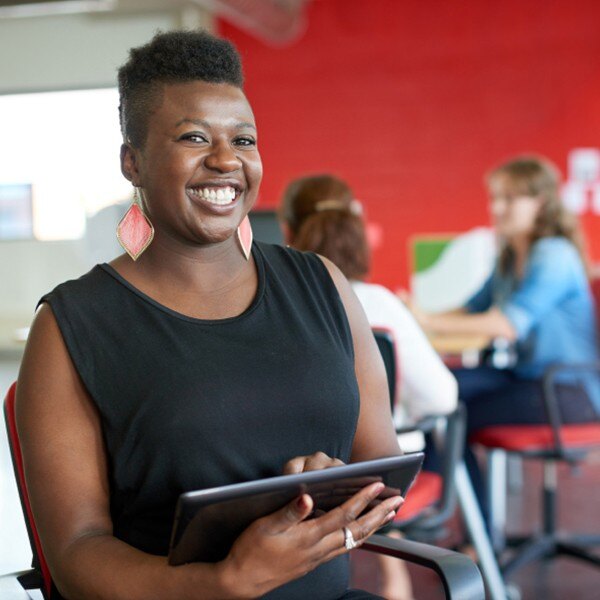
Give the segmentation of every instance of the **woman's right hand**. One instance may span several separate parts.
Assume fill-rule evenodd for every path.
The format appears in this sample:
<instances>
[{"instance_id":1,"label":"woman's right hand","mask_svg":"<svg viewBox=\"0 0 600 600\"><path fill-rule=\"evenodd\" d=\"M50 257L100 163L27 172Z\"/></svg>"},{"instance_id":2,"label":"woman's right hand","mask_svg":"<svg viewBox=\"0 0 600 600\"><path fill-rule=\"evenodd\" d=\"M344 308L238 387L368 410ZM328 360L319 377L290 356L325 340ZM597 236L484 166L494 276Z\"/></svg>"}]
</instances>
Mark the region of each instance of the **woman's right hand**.
<instances>
[{"instance_id":1,"label":"woman's right hand","mask_svg":"<svg viewBox=\"0 0 600 600\"><path fill-rule=\"evenodd\" d=\"M379 481L364 488L340 506L319 517L306 520L313 510L313 501L309 495L303 495L276 512L254 522L237 539L226 559L219 564L225 586L236 598L253 598L261 596L273 589L306 574L318 566L348 551L345 547L344 527L349 528L358 546L384 524L392 520L403 499L399 496L386 499L360 517L361 513L385 488Z\"/></svg>"}]
</instances>

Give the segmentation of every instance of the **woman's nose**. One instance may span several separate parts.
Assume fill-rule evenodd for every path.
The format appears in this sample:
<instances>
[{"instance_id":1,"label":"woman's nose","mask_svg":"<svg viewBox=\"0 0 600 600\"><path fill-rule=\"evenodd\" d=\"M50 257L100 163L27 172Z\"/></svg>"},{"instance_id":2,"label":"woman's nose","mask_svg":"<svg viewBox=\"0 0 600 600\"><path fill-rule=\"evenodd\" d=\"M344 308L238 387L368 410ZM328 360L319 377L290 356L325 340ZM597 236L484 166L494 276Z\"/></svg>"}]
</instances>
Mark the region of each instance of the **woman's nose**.
<instances>
[{"instance_id":1,"label":"woman's nose","mask_svg":"<svg viewBox=\"0 0 600 600\"><path fill-rule=\"evenodd\" d=\"M492 215L497 217L503 215L506 210L506 202L500 199L494 199L490 204L490 211Z\"/></svg>"},{"instance_id":2,"label":"woman's nose","mask_svg":"<svg viewBox=\"0 0 600 600\"><path fill-rule=\"evenodd\" d=\"M232 172L241 168L242 163L232 147L227 143L216 143L211 149L205 158L205 166L209 169L221 172Z\"/></svg>"}]
</instances>

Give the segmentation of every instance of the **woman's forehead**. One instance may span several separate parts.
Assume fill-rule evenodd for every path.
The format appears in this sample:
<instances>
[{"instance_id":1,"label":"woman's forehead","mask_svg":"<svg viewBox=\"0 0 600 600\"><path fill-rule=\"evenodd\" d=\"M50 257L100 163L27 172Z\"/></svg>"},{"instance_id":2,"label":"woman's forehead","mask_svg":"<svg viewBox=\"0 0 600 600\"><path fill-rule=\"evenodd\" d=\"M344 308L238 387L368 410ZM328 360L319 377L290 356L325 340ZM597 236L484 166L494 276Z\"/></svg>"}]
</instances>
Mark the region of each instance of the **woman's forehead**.
<instances>
[{"instance_id":1,"label":"woman's forehead","mask_svg":"<svg viewBox=\"0 0 600 600\"><path fill-rule=\"evenodd\" d=\"M491 176L488 183L490 192L494 195L525 195L529 194L529 187L526 182L512 176L507 173L500 172Z\"/></svg>"},{"instance_id":2,"label":"woman's forehead","mask_svg":"<svg viewBox=\"0 0 600 600\"><path fill-rule=\"evenodd\" d=\"M254 116L249 103L243 91L238 87L225 83L211 83L199 80L181 83L167 83L163 85L162 94L162 101L158 111L183 115L182 118L192 118L206 117L213 115L221 118L226 117L236 120L240 119L254 123Z\"/></svg>"}]
</instances>

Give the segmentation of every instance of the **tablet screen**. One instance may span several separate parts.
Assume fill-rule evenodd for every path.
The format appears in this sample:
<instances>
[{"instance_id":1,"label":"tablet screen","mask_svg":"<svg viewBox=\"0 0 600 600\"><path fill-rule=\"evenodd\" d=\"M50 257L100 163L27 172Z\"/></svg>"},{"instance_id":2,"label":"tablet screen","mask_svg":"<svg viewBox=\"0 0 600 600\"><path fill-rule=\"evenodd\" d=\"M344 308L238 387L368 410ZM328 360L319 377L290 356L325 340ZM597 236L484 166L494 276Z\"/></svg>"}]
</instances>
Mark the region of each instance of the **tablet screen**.
<instances>
[{"instance_id":1,"label":"tablet screen","mask_svg":"<svg viewBox=\"0 0 600 600\"><path fill-rule=\"evenodd\" d=\"M302 494L307 493L314 499L314 517L337 507L367 485L382 480L386 487L373 504L396 495L406 496L422 464L423 453L406 455L361 462L327 469L265 479L186 493L180 496L177 506L169 555L169 564L176 565L192 562L216 562L225 558L237 537L255 520L278 510Z\"/></svg>"}]
</instances>

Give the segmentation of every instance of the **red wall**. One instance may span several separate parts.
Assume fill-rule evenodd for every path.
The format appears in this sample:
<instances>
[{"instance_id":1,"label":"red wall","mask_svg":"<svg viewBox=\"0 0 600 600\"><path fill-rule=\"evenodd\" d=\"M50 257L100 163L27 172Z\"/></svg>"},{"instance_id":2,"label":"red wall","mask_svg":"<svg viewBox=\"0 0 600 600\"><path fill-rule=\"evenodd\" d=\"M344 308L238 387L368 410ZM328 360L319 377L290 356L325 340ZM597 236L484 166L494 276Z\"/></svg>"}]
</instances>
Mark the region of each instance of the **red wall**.
<instances>
[{"instance_id":1,"label":"red wall","mask_svg":"<svg viewBox=\"0 0 600 600\"><path fill-rule=\"evenodd\" d=\"M551 157L565 171L567 153L572 147L600 146L600 3L596 0L504 0L500 2L451 2L431 0L314 0L308 7L308 29L301 39L286 48L272 48L223 22L219 31L235 43L243 55L247 83L246 90L257 116L265 174L260 201L262 207L275 206L287 181L301 173L331 171L347 178L366 207L369 220L382 226L384 243L373 254L372 279L392 287L408 282L407 242L411 234L456 232L487 223L487 205L481 177L490 166L516 152L535 151ZM593 251L600 260L600 248Z\"/></svg>"}]
</instances>

